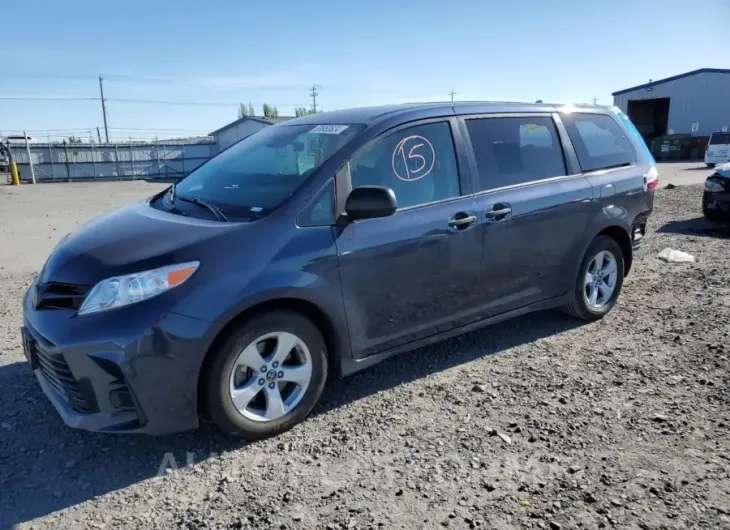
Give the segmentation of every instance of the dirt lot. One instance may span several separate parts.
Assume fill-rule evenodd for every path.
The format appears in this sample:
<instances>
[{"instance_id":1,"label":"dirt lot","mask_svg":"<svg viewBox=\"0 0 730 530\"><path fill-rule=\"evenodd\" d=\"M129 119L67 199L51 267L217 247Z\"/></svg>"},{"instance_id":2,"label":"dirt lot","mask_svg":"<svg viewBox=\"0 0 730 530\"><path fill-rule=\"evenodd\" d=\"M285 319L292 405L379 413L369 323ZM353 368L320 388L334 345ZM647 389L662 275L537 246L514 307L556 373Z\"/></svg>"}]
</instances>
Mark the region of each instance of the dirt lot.
<instances>
[{"instance_id":1,"label":"dirt lot","mask_svg":"<svg viewBox=\"0 0 730 530\"><path fill-rule=\"evenodd\" d=\"M535 314L407 354L330 386L311 420L277 438L249 445L228 441L208 426L191 433L163 438L110 436L70 430L62 424L22 359L19 336L21 295L57 239L80 220L106 208L150 193L150 184L98 184L0 188L0 527L75 529L86 528L360 528L411 529L428 528L730 528L730 345L730 230L701 220L699 185L659 191L649 233L615 310L601 322L584 325L557 312ZM690 252L699 260L693 264L666 264L655 257L666 246Z\"/></svg>"},{"instance_id":2,"label":"dirt lot","mask_svg":"<svg viewBox=\"0 0 730 530\"><path fill-rule=\"evenodd\" d=\"M714 169L709 169L703 161L683 162L667 162L659 164L660 178L660 184L663 188L666 184L683 185L687 185L703 183L708 176L714 173Z\"/></svg>"}]
</instances>

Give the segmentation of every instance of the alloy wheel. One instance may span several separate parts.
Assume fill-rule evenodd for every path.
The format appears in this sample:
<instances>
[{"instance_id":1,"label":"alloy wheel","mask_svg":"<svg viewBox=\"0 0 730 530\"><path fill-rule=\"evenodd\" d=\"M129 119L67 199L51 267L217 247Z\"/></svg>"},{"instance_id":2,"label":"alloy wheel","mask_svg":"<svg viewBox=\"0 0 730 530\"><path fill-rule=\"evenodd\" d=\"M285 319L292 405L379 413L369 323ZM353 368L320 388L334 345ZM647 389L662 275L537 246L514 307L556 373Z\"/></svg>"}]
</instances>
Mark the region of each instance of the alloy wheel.
<instances>
[{"instance_id":1,"label":"alloy wheel","mask_svg":"<svg viewBox=\"0 0 730 530\"><path fill-rule=\"evenodd\" d=\"M584 286L584 293L585 299L588 305L596 309L600 308L609 303L616 288L618 277L618 269L615 256L609 251L604 250L598 253L590 262L585 275Z\"/></svg>"},{"instance_id":2,"label":"alloy wheel","mask_svg":"<svg viewBox=\"0 0 730 530\"><path fill-rule=\"evenodd\" d=\"M304 342L294 334L287 332L274 332L262 336L253 341L240 352L235 361L230 376L230 397L238 412L249 420L264 422L277 420L295 408L304 396L312 377L312 362L309 350Z\"/></svg>"}]
</instances>

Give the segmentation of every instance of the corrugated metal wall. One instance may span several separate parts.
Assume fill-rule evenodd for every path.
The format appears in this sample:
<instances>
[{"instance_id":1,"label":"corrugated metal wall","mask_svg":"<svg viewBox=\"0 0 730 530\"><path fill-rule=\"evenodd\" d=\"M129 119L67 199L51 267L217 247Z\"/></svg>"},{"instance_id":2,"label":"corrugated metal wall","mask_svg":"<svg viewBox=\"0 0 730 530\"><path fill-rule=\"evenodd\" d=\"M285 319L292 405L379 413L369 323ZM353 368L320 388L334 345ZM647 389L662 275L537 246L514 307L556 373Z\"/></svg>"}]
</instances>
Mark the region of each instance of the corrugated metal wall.
<instances>
[{"instance_id":1,"label":"corrugated metal wall","mask_svg":"<svg viewBox=\"0 0 730 530\"><path fill-rule=\"evenodd\" d=\"M730 125L730 74L705 72L653 86L651 92L643 88L614 96L614 104L628 114L628 101L670 97L668 127L676 133L690 134L692 123L699 123L699 131L694 135L701 136L708 136L712 133L721 130L723 125Z\"/></svg>"},{"instance_id":2,"label":"corrugated metal wall","mask_svg":"<svg viewBox=\"0 0 730 530\"><path fill-rule=\"evenodd\" d=\"M32 144L29 149L37 181L103 179L166 178L184 176L212 157L216 150L215 140L211 138L152 143L107 144ZM28 165L28 155L24 146L20 145L11 146L13 161L17 162L22 181L31 181L31 174Z\"/></svg>"},{"instance_id":3,"label":"corrugated metal wall","mask_svg":"<svg viewBox=\"0 0 730 530\"><path fill-rule=\"evenodd\" d=\"M272 124L257 120L245 120L217 131L217 136L153 142L135 142L124 144L90 144L36 143L30 145L30 157L33 163L36 181L109 179L164 178L183 177L223 150ZM13 160L17 163L21 181L31 181L31 175L25 145L13 144L11 148Z\"/></svg>"}]
</instances>

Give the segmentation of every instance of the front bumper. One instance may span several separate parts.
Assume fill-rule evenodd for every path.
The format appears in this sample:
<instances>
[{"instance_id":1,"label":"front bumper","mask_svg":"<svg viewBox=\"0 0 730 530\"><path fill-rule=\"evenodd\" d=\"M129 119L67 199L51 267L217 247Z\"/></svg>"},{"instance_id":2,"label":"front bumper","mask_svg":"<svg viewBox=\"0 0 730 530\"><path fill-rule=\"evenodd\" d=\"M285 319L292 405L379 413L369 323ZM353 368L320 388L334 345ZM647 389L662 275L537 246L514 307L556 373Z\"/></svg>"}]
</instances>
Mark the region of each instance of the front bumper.
<instances>
[{"instance_id":1,"label":"front bumper","mask_svg":"<svg viewBox=\"0 0 730 530\"><path fill-rule=\"evenodd\" d=\"M191 429L198 426L197 395L198 376L208 344L206 337L211 324L173 313L169 313L141 304L107 312L78 317L73 310L34 309L28 292L24 300L24 350L30 348L35 364L35 374L42 388L66 424L72 427L100 432L130 432L160 435Z\"/></svg>"}]
</instances>

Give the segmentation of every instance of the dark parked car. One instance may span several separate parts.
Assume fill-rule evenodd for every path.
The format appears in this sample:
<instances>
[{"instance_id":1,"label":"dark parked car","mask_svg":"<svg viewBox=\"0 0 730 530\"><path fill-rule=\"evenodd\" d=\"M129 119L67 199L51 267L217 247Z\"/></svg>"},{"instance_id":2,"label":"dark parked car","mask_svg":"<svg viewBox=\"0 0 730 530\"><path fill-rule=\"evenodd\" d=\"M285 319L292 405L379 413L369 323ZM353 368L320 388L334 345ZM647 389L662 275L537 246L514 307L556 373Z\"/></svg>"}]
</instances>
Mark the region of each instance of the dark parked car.
<instances>
[{"instance_id":1,"label":"dark parked car","mask_svg":"<svg viewBox=\"0 0 730 530\"><path fill-rule=\"evenodd\" d=\"M542 104L461 103L457 104L413 104L322 113L271 126L224 151L171 188L147 199L93 219L60 240L24 299L24 349L42 387L68 425L98 431L160 434L195 428L203 412L228 434L253 440L282 432L304 419L316 405L328 377L352 374L395 354L534 310L560 307L579 318L593 320L603 317L614 305L653 206L653 191L658 181L654 161L636 129L617 108L559 107Z\"/></svg>"},{"instance_id":2,"label":"dark parked car","mask_svg":"<svg viewBox=\"0 0 730 530\"><path fill-rule=\"evenodd\" d=\"M704 186L704 190L702 202L703 213L707 219L715 221L730 219L730 162L716 167L716 171L706 179Z\"/></svg>"}]
</instances>

